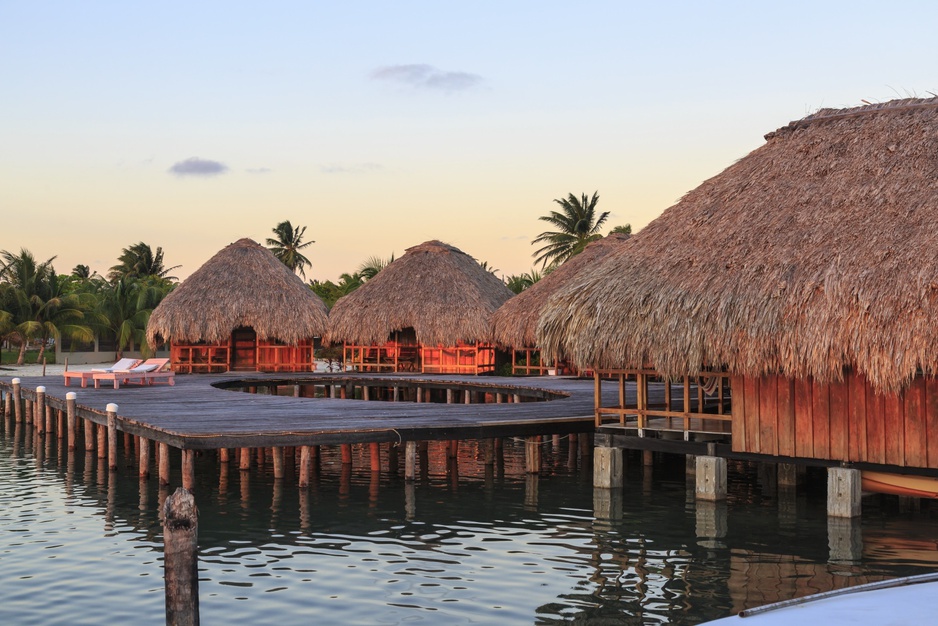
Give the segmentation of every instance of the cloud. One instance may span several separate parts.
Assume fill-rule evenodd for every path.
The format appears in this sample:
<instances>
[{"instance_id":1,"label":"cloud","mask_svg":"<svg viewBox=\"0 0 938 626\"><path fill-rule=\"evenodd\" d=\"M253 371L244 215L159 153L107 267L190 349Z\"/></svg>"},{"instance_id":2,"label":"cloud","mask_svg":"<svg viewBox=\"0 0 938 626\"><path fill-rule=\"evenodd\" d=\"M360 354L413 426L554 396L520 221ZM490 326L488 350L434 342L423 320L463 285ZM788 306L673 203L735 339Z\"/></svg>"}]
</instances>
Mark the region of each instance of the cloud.
<instances>
[{"instance_id":1,"label":"cloud","mask_svg":"<svg viewBox=\"0 0 938 626\"><path fill-rule=\"evenodd\" d=\"M381 80L405 84L418 88L437 90L449 92L467 90L482 82L482 77L471 73L455 71L444 71L426 64L406 64L380 67L371 73L371 79L376 80Z\"/></svg>"},{"instance_id":2,"label":"cloud","mask_svg":"<svg viewBox=\"0 0 938 626\"><path fill-rule=\"evenodd\" d=\"M367 162L365 163L346 165L336 164L320 165L320 172L326 174L365 174L375 172L383 169L381 165L376 163Z\"/></svg>"},{"instance_id":3,"label":"cloud","mask_svg":"<svg viewBox=\"0 0 938 626\"><path fill-rule=\"evenodd\" d=\"M167 171L177 176L216 176L227 172L229 168L221 162L195 157L190 158L176 163Z\"/></svg>"}]
</instances>

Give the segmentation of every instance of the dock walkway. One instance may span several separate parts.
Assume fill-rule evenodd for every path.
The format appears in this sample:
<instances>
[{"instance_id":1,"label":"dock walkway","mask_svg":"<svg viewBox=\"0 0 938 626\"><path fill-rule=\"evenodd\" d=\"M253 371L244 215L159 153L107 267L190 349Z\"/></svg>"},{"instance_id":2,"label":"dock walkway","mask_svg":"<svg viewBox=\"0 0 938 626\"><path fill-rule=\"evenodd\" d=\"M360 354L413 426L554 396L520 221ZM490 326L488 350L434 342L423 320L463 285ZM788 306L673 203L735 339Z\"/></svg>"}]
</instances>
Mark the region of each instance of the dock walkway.
<instances>
[{"instance_id":1,"label":"dock walkway","mask_svg":"<svg viewBox=\"0 0 938 626\"><path fill-rule=\"evenodd\" d=\"M593 381L570 378L515 378L460 376L337 374L224 374L179 375L175 385L124 386L119 389L65 386L62 376L20 377L23 397L32 398L38 385L44 386L47 407L65 410L66 392L75 391L78 417L100 424L107 424L106 406L116 402L118 430L181 449L196 450L249 447L303 446L498 437L593 431ZM511 389L545 391L566 396L546 401L512 403L446 404L263 395L220 389L216 385L237 380L265 385L330 384L352 379L356 385L408 384L438 387L448 385L480 392L513 393ZM11 377L0 377L0 389L11 391Z\"/></svg>"}]
</instances>

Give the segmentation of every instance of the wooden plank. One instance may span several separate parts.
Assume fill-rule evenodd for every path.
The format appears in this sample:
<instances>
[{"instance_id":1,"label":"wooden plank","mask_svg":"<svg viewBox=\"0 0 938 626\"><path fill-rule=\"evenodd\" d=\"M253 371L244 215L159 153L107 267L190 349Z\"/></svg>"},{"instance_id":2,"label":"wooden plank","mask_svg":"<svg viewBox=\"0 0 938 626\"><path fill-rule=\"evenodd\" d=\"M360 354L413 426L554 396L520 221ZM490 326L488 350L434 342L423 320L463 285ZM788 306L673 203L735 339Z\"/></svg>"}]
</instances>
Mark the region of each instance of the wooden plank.
<instances>
[{"instance_id":1,"label":"wooden plank","mask_svg":"<svg viewBox=\"0 0 938 626\"><path fill-rule=\"evenodd\" d=\"M831 459L830 396L830 387L826 384L821 384L811 378L811 388L813 440L813 458L826 459Z\"/></svg>"},{"instance_id":2,"label":"wooden plank","mask_svg":"<svg viewBox=\"0 0 938 626\"><path fill-rule=\"evenodd\" d=\"M761 448L760 439L759 414L759 396L760 392L759 379L748 377L744 379L745 393L746 445L744 451L749 452L759 452Z\"/></svg>"},{"instance_id":3,"label":"wooden plank","mask_svg":"<svg viewBox=\"0 0 938 626\"><path fill-rule=\"evenodd\" d=\"M905 462L906 466L919 467L925 467L927 463L925 416L925 387L923 378L916 378L908 388L905 395Z\"/></svg>"},{"instance_id":4,"label":"wooden plank","mask_svg":"<svg viewBox=\"0 0 938 626\"><path fill-rule=\"evenodd\" d=\"M848 388L846 382L834 382L829 385L830 447L830 459L848 461Z\"/></svg>"},{"instance_id":5,"label":"wooden plank","mask_svg":"<svg viewBox=\"0 0 938 626\"><path fill-rule=\"evenodd\" d=\"M794 456L796 447L795 440L795 413L794 382L791 378L778 376L777 381L777 405L778 409L777 418L777 444L778 454L782 456Z\"/></svg>"},{"instance_id":6,"label":"wooden plank","mask_svg":"<svg viewBox=\"0 0 938 626\"><path fill-rule=\"evenodd\" d=\"M862 461L866 459L867 455L866 422L866 378L854 372L849 372L846 376L846 382L848 390L848 408L847 412L848 424L848 460L853 461Z\"/></svg>"},{"instance_id":7,"label":"wooden plank","mask_svg":"<svg viewBox=\"0 0 938 626\"><path fill-rule=\"evenodd\" d=\"M874 391L871 385L866 384L866 444L867 452L865 460L875 463L885 463L885 396Z\"/></svg>"},{"instance_id":8,"label":"wooden plank","mask_svg":"<svg viewBox=\"0 0 938 626\"><path fill-rule=\"evenodd\" d=\"M927 466L931 468L938 468L938 380L930 378L925 379L926 407L926 422L925 424L927 448Z\"/></svg>"},{"instance_id":9,"label":"wooden plank","mask_svg":"<svg viewBox=\"0 0 938 626\"><path fill-rule=\"evenodd\" d=\"M794 427L795 449L794 454L799 457L810 458L814 456L814 433L812 419L812 383L810 379L796 379L794 383Z\"/></svg>"},{"instance_id":10,"label":"wooden plank","mask_svg":"<svg viewBox=\"0 0 938 626\"><path fill-rule=\"evenodd\" d=\"M884 412L883 419L885 463L901 466L905 464L904 438L905 408L904 394L887 394L884 398Z\"/></svg>"},{"instance_id":11,"label":"wooden plank","mask_svg":"<svg viewBox=\"0 0 938 626\"><path fill-rule=\"evenodd\" d=\"M733 401L731 405L732 425L732 447L734 451L745 451L747 438L747 424L745 416L746 396L745 398L746 387L744 379L738 376L731 377L731 384ZM669 385L665 385L668 392L666 395L666 406L670 409L669 399L670 401Z\"/></svg>"},{"instance_id":12,"label":"wooden plank","mask_svg":"<svg viewBox=\"0 0 938 626\"><path fill-rule=\"evenodd\" d=\"M759 387L759 413L760 453L778 456L778 377L774 375L763 376L758 379Z\"/></svg>"}]
</instances>

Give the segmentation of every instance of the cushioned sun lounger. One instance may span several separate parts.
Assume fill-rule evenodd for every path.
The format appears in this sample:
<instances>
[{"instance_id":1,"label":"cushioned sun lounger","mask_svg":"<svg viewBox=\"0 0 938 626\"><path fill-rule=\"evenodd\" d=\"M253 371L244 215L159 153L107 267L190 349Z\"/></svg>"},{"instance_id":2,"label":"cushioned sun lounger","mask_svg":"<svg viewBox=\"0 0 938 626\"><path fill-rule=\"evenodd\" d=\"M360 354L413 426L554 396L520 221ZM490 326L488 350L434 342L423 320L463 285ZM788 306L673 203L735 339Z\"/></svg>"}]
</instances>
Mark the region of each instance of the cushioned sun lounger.
<instances>
[{"instance_id":1,"label":"cushioned sun lounger","mask_svg":"<svg viewBox=\"0 0 938 626\"><path fill-rule=\"evenodd\" d=\"M95 368L90 370L74 371L67 371L63 372L65 386L69 386L72 379L79 379L81 387L87 387L87 380L92 380L95 373L99 373L110 372L116 370L126 370L135 366L141 362L139 359L127 358L122 358L113 365L107 368Z\"/></svg>"},{"instance_id":2,"label":"cushioned sun lounger","mask_svg":"<svg viewBox=\"0 0 938 626\"><path fill-rule=\"evenodd\" d=\"M95 372L93 378L95 388L98 388L101 381L112 381L114 389L118 389L122 381L125 384L133 383L142 384L153 384L147 378L148 375L155 375L170 362L168 358L155 358L147 360L140 364L125 370L115 370L108 372ZM169 383L174 384L174 381Z\"/></svg>"}]
</instances>

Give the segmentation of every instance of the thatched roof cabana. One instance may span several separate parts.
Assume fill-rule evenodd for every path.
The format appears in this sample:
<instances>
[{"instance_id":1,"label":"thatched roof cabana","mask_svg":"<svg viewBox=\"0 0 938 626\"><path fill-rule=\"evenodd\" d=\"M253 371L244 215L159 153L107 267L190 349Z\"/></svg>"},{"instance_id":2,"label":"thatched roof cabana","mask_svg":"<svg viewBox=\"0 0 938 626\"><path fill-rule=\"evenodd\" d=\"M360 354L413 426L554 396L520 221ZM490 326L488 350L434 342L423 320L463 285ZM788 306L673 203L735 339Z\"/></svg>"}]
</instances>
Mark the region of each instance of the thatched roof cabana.
<instances>
[{"instance_id":1,"label":"thatched roof cabana","mask_svg":"<svg viewBox=\"0 0 938 626\"><path fill-rule=\"evenodd\" d=\"M491 315L507 300L514 295L501 280L480 266L476 260L453 246L437 241L429 241L411 248L355 291L337 301L329 314L330 327L326 339L332 343L348 343L362 345L386 343L392 333L410 328L414 329L418 343L422 345L454 345L458 342L491 342Z\"/></svg>"},{"instance_id":2,"label":"thatched roof cabana","mask_svg":"<svg viewBox=\"0 0 938 626\"><path fill-rule=\"evenodd\" d=\"M613 233L588 245L582 252L572 257L540 280L509 300L496 311L492 318L494 342L505 347L536 347L536 331L539 315L546 305L550 296L557 292L560 288L579 273L594 266L604 257L631 237L623 233Z\"/></svg>"},{"instance_id":3,"label":"thatched roof cabana","mask_svg":"<svg viewBox=\"0 0 938 626\"><path fill-rule=\"evenodd\" d=\"M938 361L938 98L903 100L842 110L825 109L767 135L765 144L686 195L601 264L576 277L555 294L541 318L536 340L545 352L562 353L582 367L614 368L650 365L670 376L721 366L746 378L772 372L796 379L837 382L847 367L865 376L877 391L899 391L920 371L934 376Z\"/></svg>"},{"instance_id":4,"label":"thatched roof cabana","mask_svg":"<svg viewBox=\"0 0 938 626\"><path fill-rule=\"evenodd\" d=\"M252 327L259 340L277 340L291 345L324 334L328 323L327 308L320 298L268 250L251 239L243 238L219 251L168 295L153 311L147 327L147 340L152 345L165 341L196 343L226 341L238 327Z\"/></svg>"}]
</instances>

